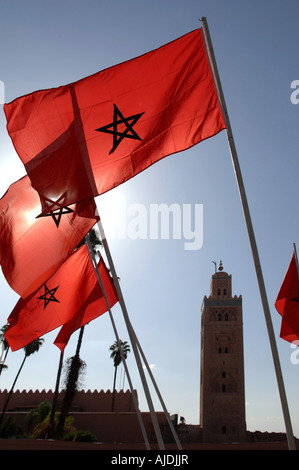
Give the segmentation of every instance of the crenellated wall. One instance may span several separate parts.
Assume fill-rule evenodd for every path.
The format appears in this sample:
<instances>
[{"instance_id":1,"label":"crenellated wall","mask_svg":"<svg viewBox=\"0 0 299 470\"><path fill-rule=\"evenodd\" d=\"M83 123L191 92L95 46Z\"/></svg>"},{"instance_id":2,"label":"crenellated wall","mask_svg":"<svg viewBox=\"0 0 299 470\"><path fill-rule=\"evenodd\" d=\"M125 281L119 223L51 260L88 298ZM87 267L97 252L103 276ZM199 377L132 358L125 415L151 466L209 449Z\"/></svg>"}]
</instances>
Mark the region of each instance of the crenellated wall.
<instances>
[{"instance_id":1,"label":"crenellated wall","mask_svg":"<svg viewBox=\"0 0 299 470\"><path fill-rule=\"evenodd\" d=\"M105 442L120 442L125 443L144 442L140 424L135 408L134 402L130 390L115 392L114 411L112 413L112 391L83 390L76 393L70 413L74 419L74 425L76 429L92 431L97 437L98 441ZM37 407L41 402L46 401L52 403L53 397L53 391L39 390L22 391L18 390L12 394L6 414L7 417L13 417L17 423L23 426L26 432L31 432L26 421L26 414L32 409ZM148 412L142 412L142 420L148 437L151 442L156 441L151 418ZM157 411L156 415L163 435L167 436L169 432L165 414ZM8 390L0 391L0 410L2 409L9 392ZM57 411L62 402L64 391L59 393Z\"/></svg>"},{"instance_id":2,"label":"crenellated wall","mask_svg":"<svg viewBox=\"0 0 299 470\"><path fill-rule=\"evenodd\" d=\"M89 390L81 390L76 393L73 403L72 409L73 411L96 412L112 412L112 391L96 390L93 391ZM32 390L27 391L25 390L16 390L12 395L9 402L8 411L26 411L36 407L43 401L48 401L52 404L53 396L53 391L51 390L46 391ZM115 391L114 404L114 412L131 412L136 411L131 393L129 390L125 391ZM2 409L9 392L8 390L0 391L0 409ZM64 394L64 391L60 391L58 398L58 407L62 402Z\"/></svg>"}]
</instances>

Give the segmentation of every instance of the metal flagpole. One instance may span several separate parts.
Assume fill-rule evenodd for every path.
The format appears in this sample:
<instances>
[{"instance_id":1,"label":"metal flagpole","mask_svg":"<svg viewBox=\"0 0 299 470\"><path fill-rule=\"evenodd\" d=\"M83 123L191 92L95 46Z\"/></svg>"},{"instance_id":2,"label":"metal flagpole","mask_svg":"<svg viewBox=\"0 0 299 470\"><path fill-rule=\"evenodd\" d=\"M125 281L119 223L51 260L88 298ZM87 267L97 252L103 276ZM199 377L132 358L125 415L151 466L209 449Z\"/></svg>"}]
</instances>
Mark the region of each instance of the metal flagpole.
<instances>
[{"instance_id":1,"label":"metal flagpole","mask_svg":"<svg viewBox=\"0 0 299 470\"><path fill-rule=\"evenodd\" d=\"M117 342L121 357L125 370L133 399L139 422L147 450L150 450L150 446L144 425L138 405L137 399L135 393L127 366L126 361L124 357L121 345L117 330L111 310L107 296L101 277L95 258L91 243L88 235L86 235L85 239L89 254L98 282L103 293L108 311Z\"/></svg>"},{"instance_id":2,"label":"metal flagpole","mask_svg":"<svg viewBox=\"0 0 299 470\"><path fill-rule=\"evenodd\" d=\"M219 75L210 35L206 18L204 16L201 20L203 27L203 35L205 42L206 49L209 60L220 105L226 125L226 131L233 164L237 181L245 218L249 238L255 266L260 293L272 352L273 359L284 417L289 448L291 451L296 449L287 401L276 343L266 291L262 271L254 232L247 199L240 167L232 131L222 88Z\"/></svg>"},{"instance_id":3,"label":"metal flagpole","mask_svg":"<svg viewBox=\"0 0 299 470\"><path fill-rule=\"evenodd\" d=\"M101 221L100 219L97 223L100 233L102 241L108 261L111 271L114 283L117 293L120 305L122 309L124 319L128 332L135 357L140 377L143 387L148 405L154 428L158 444L160 450L165 450L165 448L161 432L148 387L136 343L135 336L132 330L131 325L125 303L120 286L110 251L108 244Z\"/></svg>"},{"instance_id":4,"label":"metal flagpole","mask_svg":"<svg viewBox=\"0 0 299 470\"><path fill-rule=\"evenodd\" d=\"M168 423L173 436L179 450L182 450L182 447L173 424L171 420L168 412L158 387L148 363L139 341L131 323L129 319L130 327L135 339L136 343L153 384L161 404ZM116 335L119 346L120 351L122 352L117 333L111 310L109 304L102 281L100 275L98 267L95 261L89 237L87 237L87 246L95 268L97 272L97 276L102 290L103 291L106 303L114 330ZM126 367L125 359L122 357L125 368L126 374L129 381L129 374Z\"/></svg>"},{"instance_id":5,"label":"metal flagpole","mask_svg":"<svg viewBox=\"0 0 299 470\"><path fill-rule=\"evenodd\" d=\"M138 348L145 365L157 394L161 404L168 423L173 436L179 450L183 450L175 429L168 412L163 399L157 385L144 353L131 323L130 321L130 327L135 339ZM109 306L108 299L106 299L106 303L109 309L109 313L112 321L114 323L111 310ZM100 285L104 293L104 287L101 281ZM100 277L99 271L96 265L97 272ZM128 374L127 370L126 372L127 376ZM127 365L124 363L125 367ZM124 362L124 357L123 360Z\"/></svg>"},{"instance_id":6,"label":"metal flagpole","mask_svg":"<svg viewBox=\"0 0 299 470\"><path fill-rule=\"evenodd\" d=\"M157 385L155 380L148 363L137 337L133 329L132 324L131 326L132 330L135 336L136 342L142 357L155 389L161 404L168 423L173 436L175 440L177 446L179 450L183 450L175 429L168 412L164 402Z\"/></svg>"}]
</instances>

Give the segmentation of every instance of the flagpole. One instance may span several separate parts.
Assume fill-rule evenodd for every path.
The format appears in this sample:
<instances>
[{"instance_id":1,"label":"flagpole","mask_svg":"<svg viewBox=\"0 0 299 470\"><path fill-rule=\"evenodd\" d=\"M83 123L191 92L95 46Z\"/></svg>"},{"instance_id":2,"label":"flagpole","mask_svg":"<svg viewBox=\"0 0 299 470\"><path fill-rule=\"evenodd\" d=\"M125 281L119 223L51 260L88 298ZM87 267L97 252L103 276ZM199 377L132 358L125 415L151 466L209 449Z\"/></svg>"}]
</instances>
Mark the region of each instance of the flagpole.
<instances>
[{"instance_id":1,"label":"flagpole","mask_svg":"<svg viewBox=\"0 0 299 470\"><path fill-rule=\"evenodd\" d=\"M264 312L273 359L284 417L289 448L291 451L296 449L289 412L280 364L276 342L271 317L263 276L253 227L251 218L246 194L233 135L219 75L211 39L207 22L207 20L204 16L201 20L203 27L203 35L205 42L206 49L210 64L219 101L226 126L227 137L240 195L250 243L256 272Z\"/></svg>"},{"instance_id":2,"label":"flagpole","mask_svg":"<svg viewBox=\"0 0 299 470\"><path fill-rule=\"evenodd\" d=\"M131 323L129 319L128 320L129 324L137 346L141 355L150 377L161 404L168 423L173 436L177 446L179 450L183 450L175 429L168 412L160 392L149 365L136 334ZM87 246L94 265L99 283L104 295L106 303L109 313L114 330L117 338L118 346L122 355L122 349L120 344L112 314L107 296L105 292L104 286L102 282L98 267L96 263L89 238L90 237L86 237ZM125 368L126 374L129 381L129 373L127 369L124 357L122 357Z\"/></svg>"},{"instance_id":3,"label":"flagpole","mask_svg":"<svg viewBox=\"0 0 299 470\"><path fill-rule=\"evenodd\" d=\"M133 400L137 414L142 433L145 443L147 450L150 450L150 445L148 439L143 421L141 415L138 404L134 389L132 384L131 379L124 356L117 330L111 310L106 292L101 277L91 244L88 233L85 238L85 239L89 254L98 282L103 293L111 322L113 328L120 353L127 377Z\"/></svg>"},{"instance_id":4,"label":"flagpole","mask_svg":"<svg viewBox=\"0 0 299 470\"><path fill-rule=\"evenodd\" d=\"M137 337L132 326L131 324L131 326L132 330L135 337L136 341L138 347L145 364L157 394L161 404L168 423L173 436L175 440L177 446L179 450L183 450L175 429L168 412L164 402L157 385L155 380L148 363Z\"/></svg>"},{"instance_id":5,"label":"flagpole","mask_svg":"<svg viewBox=\"0 0 299 470\"><path fill-rule=\"evenodd\" d=\"M138 351L137 344L136 346L135 336L132 330L127 310L118 279L108 244L103 227L101 220L98 220L97 224L99 229L102 241L108 261L111 271L114 283L117 293L120 305L122 309L124 319L127 328L131 343L134 353L141 380L147 401L149 408L158 444L160 450L165 450L165 448L161 432L148 387Z\"/></svg>"}]
</instances>

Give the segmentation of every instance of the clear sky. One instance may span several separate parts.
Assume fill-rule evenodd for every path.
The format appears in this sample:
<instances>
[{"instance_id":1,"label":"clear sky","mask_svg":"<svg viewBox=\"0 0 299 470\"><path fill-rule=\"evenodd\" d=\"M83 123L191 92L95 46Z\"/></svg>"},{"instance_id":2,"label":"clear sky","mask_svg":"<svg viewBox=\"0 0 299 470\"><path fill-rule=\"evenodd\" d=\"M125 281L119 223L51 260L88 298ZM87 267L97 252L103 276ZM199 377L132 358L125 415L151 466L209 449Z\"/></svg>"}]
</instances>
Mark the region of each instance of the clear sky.
<instances>
[{"instance_id":1,"label":"clear sky","mask_svg":"<svg viewBox=\"0 0 299 470\"><path fill-rule=\"evenodd\" d=\"M0 41L1 47L0 80L5 84L5 102L32 91L66 84L158 47L200 26L199 17L207 17L237 148L262 265L294 432L299 438L299 365L292 362L295 351L290 344L279 338L280 318L273 305L292 255L293 243L299 243L297 184L298 180L299 106L291 102L291 83L299 78L297 46L299 3L295 0L238 1L234 0L145 0L25 1L0 2ZM182 153L168 157L128 182L101 197L97 201L131 321L153 372L168 411L185 417L187 423L199 424L200 340L201 303L204 295L208 295L215 262L222 259L225 272L232 274L233 294L243 296L246 409L247 428L252 431L285 431L273 362L247 232L225 132ZM202 231L203 241L198 250L185 250L184 239L151 239L148 232L143 239L131 239L140 234L134 209L144 210L149 216L151 205L164 203L190 206L194 216L195 207L203 207ZM115 340L109 317L105 315L86 326L81 356L87 363L84 389L111 389L113 382L113 363L109 356L109 347ZM17 383L17 389L54 389L60 351L52 344L58 330L45 336L45 343L39 353L29 358ZM24 174L24 168L14 150L6 130L6 121L1 108L0 117L0 193L4 193L9 185ZM1 274L0 285L2 327L18 299ZM8 369L1 377L1 389L10 387L23 357L23 350L8 355ZM138 390L141 410L147 410L132 352L127 361L133 384ZM121 340L129 340L120 309L117 305L113 310ZM78 334L74 334L65 352L66 358L74 354ZM123 227L128 230L125 238L120 236ZM122 385L122 373L120 368L118 385ZM162 407L153 395L158 411Z\"/></svg>"}]
</instances>

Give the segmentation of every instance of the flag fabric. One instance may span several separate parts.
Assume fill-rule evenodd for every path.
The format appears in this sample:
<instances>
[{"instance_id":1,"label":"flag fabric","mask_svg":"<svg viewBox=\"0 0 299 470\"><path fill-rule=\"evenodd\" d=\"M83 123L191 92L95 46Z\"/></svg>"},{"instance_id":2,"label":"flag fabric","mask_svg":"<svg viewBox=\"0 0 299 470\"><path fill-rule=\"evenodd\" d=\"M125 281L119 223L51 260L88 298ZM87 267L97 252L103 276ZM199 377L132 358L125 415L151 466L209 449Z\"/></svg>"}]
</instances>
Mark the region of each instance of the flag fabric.
<instances>
[{"instance_id":1,"label":"flag fabric","mask_svg":"<svg viewBox=\"0 0 299 470\"><path fill-rule=\"evenodd\" d=\"M37 192L32 188L29 177L25 176L11 185L0 201L0 262L4 276L11 287L21 296L25 298L32 293L57 270L95 224L98 218L95 214L95 205L94 200L86 200L71 206L50 213L45 217L39 217L41 210L40 199Z\"/></svg>"},{"instance_id":2,"label":"flag fabric","mask_svg":"<svg viewBox=\"0 0 299 470\"><path fill-rule=\"evenodd\" d=\"M98 283L89 296L87 300L73 318L62 326L59 333L53 343L63 352L72 334L78 329L105 313L108 309L104 294ZM103 260L101 259L98 266L101 279L103 284L109 307L112 308L118 301L118 297L111 277L107 269Z\"/></svg>"},{"instance_id":3,"label":"flag fabric","mask_svg":"<svg viewBox=\"0 0 299 470\"><path fill-rule=\"evenodd\" d=\"M299 277L295 253L294 253L279 292L275 304L275 308L282 317L280 337L289 342L292 342L299 339Z\"/></svg>"},{"instance_id":4,"label":"flag fabric","mask_svg":"<svg viewBox=\"0 0 299 470\"><path fill-rule=\"evenodd\" d=\"M44 214L48 211L49 203L59 208L63 199L65 205L101 194L123 183L168 155L182 151L218 133L226 127L218 100L206 52L201 29L197 29L157 49L70 84L51 89L37 91L19 98L4 106L7 123L7 129L16 150L25 167L34 188L39 192Z\"/></svg>"},{"instance_id":5,"label":"flag fabric","mask_svg":"<svg viewBox=\"0 0 299 470\"><path fill-rule=\"evenodd\" d=\"M290 342L291 343L295 342L295 344L299 345L297 342L299 341L299 334L295 332L294 331L284 319L282 319L280 331L280 337L286 341Z\"/></svg>"},{"instance_id":6,"label":"flag fabric","mask_svg":"<svg viewBox=\"0 0 299 470\"><path fill-rule=\"evenodd\" d=\"M33 293L25 299L20 298L10 315L7 321L9 325L6 330L5 337L10 347L13 351L21 348L38 338L69 321L80 309L84 305L96 286L97 280L86 245L83 245L71 255L49 279Z\"/></svg>"}]
</instances>

